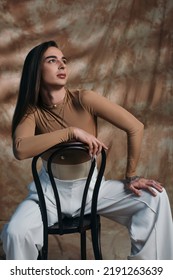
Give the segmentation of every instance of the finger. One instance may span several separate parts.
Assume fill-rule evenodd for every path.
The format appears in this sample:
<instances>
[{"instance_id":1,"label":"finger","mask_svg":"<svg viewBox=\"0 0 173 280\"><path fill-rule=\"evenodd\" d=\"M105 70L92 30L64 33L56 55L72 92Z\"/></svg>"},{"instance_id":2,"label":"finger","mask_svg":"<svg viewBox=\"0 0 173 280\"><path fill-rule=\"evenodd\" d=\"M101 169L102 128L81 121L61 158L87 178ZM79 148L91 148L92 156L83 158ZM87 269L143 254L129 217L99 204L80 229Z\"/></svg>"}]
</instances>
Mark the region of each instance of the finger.
<instances>
[{"instance_id":1,"label":"finger","mask_svg":"<svg viewBox=\"0 0 173 280\"><path fill-rule=\"evenodd\" d=\"M102 149L102 145L99 145L97 153L97 155L101 153Z\"/></svg>"},{"instance_id":2,"label":"finger","mask_svg":"<svg viewBox=\"0 0 173 280\"><path fill-rule=\"evenodd\" d=\"M98 146L97 154L95 155L99 155L101 153L102 149L102 145L100 143Z\"/></svg>"},{"instance_id":3,"label":"finger","mask_svg":"<svg viewBox=\"0 0 173 280\"><path fill-rule=\"evenodd\" d=\"M155 180L153 180L155 183L163 187L163 184Z\"/></svg>"},{"instance_id":4,"label":"finger","mask_svg":"<svg viewBox=\"0 0 173 280\"><path fill-rule=\"evenodd\" d=\"M92 141L91 145L90 143L90 147L89 151L90 149L89 153L90 151L90 156L93 157L95 157L96 156L98 152L99 146L96 141Z\"/></svg>"},{"instance_id":5,"label":"finger","mask_svg":"<svg viewBox=\"0 0 173 280\"><path fill-rule=\"evenodd\" d=\"M102 147L106 150L108 150L108 147L103 143L101 143Z\"/></svg>"},{"instance_id":6,"label":"finger","mask_svg":"<svg viewBox=\"0 0 173 280\"><path fill-rule=\"evenodd\" d=\"M157 194L157 193L154 189L152 185L151 187L151 183L149 186L146 182L146 184L139 185L138 186L136 182L134 188L137 190L139 188L149 192L150 193L152 194L150 195L156 196Z\"/></svg>"},{"instance_id":7,"label":"finger","mask_svg":"<svg viewBox=\"0 0 173 280\"><path fill-rule=\"evenodd\" d=\"M157 194L156 191L154 191L152 187L148 187L148 191L154 196L158 195Z\"/></svg>"},{"instance_id":8,"label":"finger","mask_svg":"<svg viewBox=\"0 0 173 280\"><path fill-rule=\"evenodd\" d=\"M102 142L97 139L96 140L96 151L94 151L96 156L97 155L100 153L101 153L103 147L105 150L108 150L108 147Z\"/></svg>"},{"instance_id":9,"label":"finger","mask_svg":"<svg viewBox=\"0 0 173 280\"><path fill-rule=\"evenodd\" d=\"M88 142L89 150L89 154L92 159L93 155L93 145L91 141L89 144Z\"/></svg>"},{"instance_id":10,"label":"finger","mask_svg":"<svg viewBox=\"0 0 173 280\"><path fill-rule=\"evenodd\" d=\"M141 195L141 191L140 190L135 188L133 185L134 184L130 184L128 188L136 195L139 196Z\"/></svg>"},{"instance_id":11,"label":"finger","mask_svg":"<svg viewBox=\"0 0 173 280\"><path fill-rule=\"evenodd\" d=\"M95 156L96 156L96 155L98 151L98 145L95 141L95 144L94 142L92 147L93 147L92 155Z\"/></svg>"},{"instance_id":12,"label":"finger","mask_svg":"<svg viewBox=\"0 0 173 280\"><path fill-rule=\"evenodd\" d=\"M161 184L153 180L148 180L148 182L146 184L149 186L151 186L160 192L164 191L163 190L163 188Z\"/></svg>"},{"instance_id":13,"label":"finger","mask_svg":"<svg viewBox=\"0 0 173 280\"><path fill-rule=\"evenodd\" d=\"M103 143L99 141L98 143L98 147L97 156L100 152L101 154L102 148L106 150L108 150L108 147Z\"/></svg>"}]
</instances>

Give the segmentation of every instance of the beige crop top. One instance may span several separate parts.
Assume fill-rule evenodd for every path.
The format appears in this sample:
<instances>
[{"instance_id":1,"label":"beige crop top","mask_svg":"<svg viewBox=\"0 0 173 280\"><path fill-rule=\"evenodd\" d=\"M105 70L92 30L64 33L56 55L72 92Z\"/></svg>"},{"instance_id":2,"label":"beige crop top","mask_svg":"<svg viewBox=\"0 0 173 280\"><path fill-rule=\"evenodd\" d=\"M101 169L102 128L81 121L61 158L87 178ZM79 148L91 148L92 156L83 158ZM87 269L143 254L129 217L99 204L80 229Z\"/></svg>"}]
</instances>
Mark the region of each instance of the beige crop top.
<instances>
[{"instance_id":1,"label":"beige crop top","mask_svg":"<svg viewBox=\"0 0 173 280\"><path fill-rule=\"evenodd\" d=\"M39 108L33 110L33 112L26 115L17 127L13 137L13 148L14 154L17 159L24 159L32 157L59 143L73 140L74 138L73 127L78 127L96 136L97 136L97 117L102 118L117 127L127 132L128 154L126 176L134 176L135 174L137 164L140 154L143 131L143 124L139 121L130 113L120 106L114 103L92 91L86 90L72 90L74 91L67 90L64 100L55 107L49 107L45 105ZM68 163L70 165L70 158Z\"/></svg>"}]
</instances>

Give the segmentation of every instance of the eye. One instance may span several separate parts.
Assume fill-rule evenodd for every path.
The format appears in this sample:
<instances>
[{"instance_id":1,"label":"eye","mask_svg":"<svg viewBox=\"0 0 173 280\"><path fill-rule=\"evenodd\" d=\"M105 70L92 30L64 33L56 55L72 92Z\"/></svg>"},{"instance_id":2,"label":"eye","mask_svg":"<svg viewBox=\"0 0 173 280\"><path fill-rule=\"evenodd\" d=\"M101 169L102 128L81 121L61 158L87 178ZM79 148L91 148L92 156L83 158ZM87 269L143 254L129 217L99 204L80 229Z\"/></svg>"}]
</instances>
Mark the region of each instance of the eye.
<instances>
[{"instance_id":1,"label":"eye","mask_svg":"<svg viewBox=\"0 0 173 280\"><path fill-rule=\"evenodd\" d=\"M55 58L50 58L52 59L48 60L49 61L47 62L52 64L53 62L53 64L56 63L57 63L57 59Z\"/></svg>"},{"instance_id":2,"label":"eye","mask_svg":"<svg viewBox=\"0 0 173 280\"><path fill-rule=\"evenodd\" d=\"M66 61L68 60L64 58L63 60L62 60L65 65L66 65L68 61Z\"/></svg>"}]
</instances>

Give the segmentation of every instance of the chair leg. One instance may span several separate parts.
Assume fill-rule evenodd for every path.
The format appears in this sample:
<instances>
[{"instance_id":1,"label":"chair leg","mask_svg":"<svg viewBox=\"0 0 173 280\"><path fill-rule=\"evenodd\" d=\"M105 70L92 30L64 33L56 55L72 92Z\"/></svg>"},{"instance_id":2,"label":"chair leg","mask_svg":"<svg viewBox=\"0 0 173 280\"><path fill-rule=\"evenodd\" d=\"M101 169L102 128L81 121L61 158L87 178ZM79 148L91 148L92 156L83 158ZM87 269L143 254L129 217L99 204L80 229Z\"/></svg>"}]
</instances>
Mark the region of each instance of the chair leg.
<instances>
[{"instance_id":1,"label":"chair leg","mask_svg":"<svg viewBox=\"0 0 173 280\"><path fill-rule=\"evenodd\" d=\"M39 251L38 250L38 255L37 260L47 260L48 258L48 248L47 248L43 245L42 249Z\"/></svg>"},{"instance_id":2,"label":"chair leg","mask_svg":"<svg viewBox=\"0 0 173 280\"><path fill-rule=\"evenodd\" d=\"M86 231L82 232L81 232L80 236L80 240L81 244L80 243L81 247L81 260L86 260Z\"/></svg>"},{"instance_id":3,"label":"chair leg","mask_svg":"<svg viewBox=\"0 0 173 280\"><path fill-rule=\"evenodd\" d=\"M42 250L42 258L43 260L47 260L48 258L48 247L46 248L47 247L43 247Z\"/></svg>"},{"instance_id":4,"label":"chair leg","mask_svg":"<svg viewBox=\"0 0 173 280\"><path fill-rule=\"evenodd\" d=\"M43 246L41 250L40 252L39 250L39 259L43 260L47 260L48 258L48 234L44 233L43 240L44 238L43 242Z\"/></svg>"},{"instance_id":5,"label":"chair leg","mask_svg":"<svg viewBox=\"0 0 173 280\"><path fill-rule=\"evenodd\" d=\"M38 251L38 255L37 260L41 260L42 258L41 253L42 252Z\"/></svg>"},{"instance_id":6,"label":"chair leg","mask_svg":"<svg viewBox=\"0 0 173 280\"><path fill-rule=\"evenodd\" d=\"M101 226L100 222L96 225L98 226L93 227L91 231L92 237L92 242L94 254L96 260L102 260L101 244Z\"/></svg>"}]
</instances>

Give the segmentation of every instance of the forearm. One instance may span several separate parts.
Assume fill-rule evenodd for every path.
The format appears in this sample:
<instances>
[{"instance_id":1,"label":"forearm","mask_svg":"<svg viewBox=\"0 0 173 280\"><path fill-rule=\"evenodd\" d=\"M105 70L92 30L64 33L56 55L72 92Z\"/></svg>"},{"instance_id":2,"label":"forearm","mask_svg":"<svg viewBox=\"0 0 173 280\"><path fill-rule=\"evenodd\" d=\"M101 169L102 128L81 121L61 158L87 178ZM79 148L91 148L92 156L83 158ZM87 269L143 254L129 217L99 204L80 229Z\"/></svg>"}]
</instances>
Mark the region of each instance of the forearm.
<instances>
[{"instance_id":1,"label":"forearm","mask_svg":"<svg viewBox=\"0 0 173 280\"><path fill-rule=\"evenodd\" d=\"M13 140L13 150L14 154L17 159L22 160L28 158L30 158L50 148L55 145L63 142L70 141L73 137L73 129L69 127L69 128L64 129L52 132L39 135L35 135L26 137L18 137Z\"/></svg>"},{"instance_id":2,"label":"forearm","mask_svg":"<svg viewBox=\"0 0 173 280\"><path fill-rule=\"evenodd\" d=\"M131 177L136 175L136 170L140 155L142 142L143 134L143 128L144 130L142 123L141 126L133 135L128 135L127 149L127 164L126 173L126 177Z\"/></svg>"},{"instance_id":3,"label":"forearm","mask_svg":"<svg viewBox=\"0 0 173 280\"><path fill-rule=\"evenodd\" d=\"M111 123L116 127L123 130L127 133L127 144L128 148L127 155L127 161L126 176L130 177L136 175L136 169L140 154L141 148L142 140L144 125L138 120L129 112L120 106L110 101L104 97L98 95L94 92L89 91L85 92L81 96L81 101L84 107L90 112L97 116L102 118Z\"/></svg>"}]
</instances>

